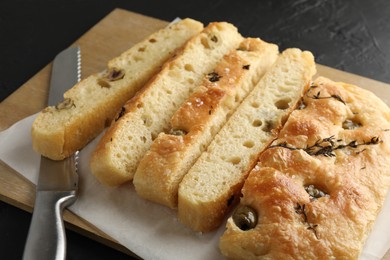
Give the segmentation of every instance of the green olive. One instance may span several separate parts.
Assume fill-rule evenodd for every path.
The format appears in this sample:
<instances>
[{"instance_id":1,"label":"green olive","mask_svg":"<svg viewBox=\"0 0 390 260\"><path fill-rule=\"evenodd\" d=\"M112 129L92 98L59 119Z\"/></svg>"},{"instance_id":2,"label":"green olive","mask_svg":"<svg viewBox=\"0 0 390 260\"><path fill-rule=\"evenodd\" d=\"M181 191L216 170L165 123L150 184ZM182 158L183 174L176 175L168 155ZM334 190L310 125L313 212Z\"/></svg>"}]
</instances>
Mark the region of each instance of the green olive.
<instances>
[{"instance_id":1,"label":"green olive","mask_svg":"<svg viewBox=\"0 0 390 260\"><path fill-rule=\"evenodd\" d=\"M305 187L305 190L309 195L312 200L327 196L328 196L325 192L317 188L313 185L309 185Z\"/></svg>"},{"instance_id":2,"label":"green olive","mask_svg":"<svg viewBox=\"0 0 390 260\"><path fill-rule=\"evenodd\" d=\"M110 68L107 73L106 76L106 78L110 81L115 81L123 78L125 74L123 70L122 69L114 68Z\"/></svg>"},{"instance_id":3,"label":"green olive","mask_svg":"<svg viewBox=\"0 0 390 260\"><path fill-rule=\"evenodd\" d=\"M180 129L171 129L170 132L171 135L182 136L186 135L188 133L184 130Z\"/></svg>"},{"instance_id":4,"label":"green olive","mask_svg":"<svg viewBox=\"0 0 390 260\"><path fill-rule=\"evenodd\" d=\"M362 126L360 123L353 120L350 120L348 119L343 122L342 127L347 130L353 130L358 128Z\"/></svg>"},{"instance_id":5,"label":"green olive","mask_svg":"<svg viewBox=\"0 0 390 260\"><path fill-rule=\"evenodd\" d=\"M73 107L75 107L74 101L73 100L69 98L65 98L62 102L59 103L54 107L58 110L62 110L69 109Z\"/></svg>"},{"instance_id":6,"label":"green olive","mask_svg":"<svg viewBox=\"0 0 390 260\"><path fill-rule=\"evenodd\" d=\"M242 230L245 231L252 229L257 225L258 218L257 213L254 208L244 205L243 206L239 206L234 212L232 217L235 224L238 227Z\"/></svg>"}]
</instances>

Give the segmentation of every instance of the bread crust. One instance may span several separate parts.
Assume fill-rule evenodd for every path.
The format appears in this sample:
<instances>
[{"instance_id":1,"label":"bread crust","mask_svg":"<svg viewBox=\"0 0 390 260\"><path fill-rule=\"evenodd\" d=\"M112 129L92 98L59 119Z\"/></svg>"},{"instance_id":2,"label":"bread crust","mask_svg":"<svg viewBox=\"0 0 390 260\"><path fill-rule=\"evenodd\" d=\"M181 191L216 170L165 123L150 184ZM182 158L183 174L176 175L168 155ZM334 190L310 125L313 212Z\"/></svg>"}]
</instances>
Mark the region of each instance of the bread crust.
<instances>
[{"instance_id":1,"label":"bread crust","mask_svg":"<svg viewBox=\"0 0 390 260\"><path fill-rule=\"evenodd\" d=\"M102 183L112 186L116 186L132 180L139 162L159 133L167 131L169 127L169 121L173 114L200 83L205 74L210 72L228 51L237 48L243 37L238 33L237 28L226 22L216 22L210 24L200 33L187 42L182 48L169 62L165 63L162 69L134 98L127 102L120 114L120 118L116 119L100 141L93 154L90 163L91 170L95 177Z\"/></svg>"},{"instance_id":2,"label":"bread crust","mask_svg":"<svg viewBox=\"0 0 390 260\"><path fill-rule=\"evenodd\" d=\"M219 227L229 210L238 201L240 190L250 170L255 166L257 159L257 154L266 147L276 136L285 119L294 108L299 101L315 72L314 56L309 52L303 52L297 49L288 49L283 52L274 65L265 75L254 89L242 103L214 139L206 151L202 154L183 179L179 186L178 207L179 220L196 231L206 232L211 231Z\"/></svg>"},{"instance_id":3,"label":"bread crust","mask_svg":"<svg viewBox=\"0 0 390 260\"><path fill-rule=\"evenodd\" d=\"M150 149L142 159L138 167L133 180L138 195L147 199L173 208L177 208L177 194L180 182L191 166L208 145L226 121L228 117L247 95L265 72L276 60L278 53L278 46L267 43L259 39L247 38L240 45L238 50L234 50L224 56L224 58L212 72L216 74L210 74L205 77L201 86L183 104L173 116L171 120L171 132L180 131L180 133L172 134L161 133L154 141ZM214 79L210 76L219 77Z\"/></svg>"},{"instance_id":4,"label":"bread crust","mask_svg":"<svg viewBox=\"0 0 390 260\"><path fill-rule=\"evenodd\" d=\"M60 160L83 148L86 144L102 132L105 127L110 123L122 105L136 93L153 75L159 71L163 63L180 47L193 36L198 33L204 28L201 23L191 19L185 19L154 33L119 56L108 62L108 70L92 75L84 79L69 90L64 95L64 102L56 106L49 106L39 113L33 124L31 132L34 151L54 160ZM118 78L111 77L118 72L124 73Z\"/></svg>"},{"instance_id":5,"label":"bread crust","mask_svg":"<svg viewBox=\"0 0 390 260\"><path fill-rule=\"evenodd\" d=\"M390 110L381 100L370 92L352 85L337 83L325 78L318 78L304 97L302 109L294 111L287 121L278 138L259 158L259 163L250 174L242 190L243 195L239 206L245 205L255 209L259 217L257 225L252 229L243 232L229 217L226 230L220 241L220 247L223 254L229 258L240 259L298 258L309 259L358 259L365 241L382 206L390 185ZM318 198L311 197L304 188L313 185L325 193Z\"/></svg>"}]
</instances>

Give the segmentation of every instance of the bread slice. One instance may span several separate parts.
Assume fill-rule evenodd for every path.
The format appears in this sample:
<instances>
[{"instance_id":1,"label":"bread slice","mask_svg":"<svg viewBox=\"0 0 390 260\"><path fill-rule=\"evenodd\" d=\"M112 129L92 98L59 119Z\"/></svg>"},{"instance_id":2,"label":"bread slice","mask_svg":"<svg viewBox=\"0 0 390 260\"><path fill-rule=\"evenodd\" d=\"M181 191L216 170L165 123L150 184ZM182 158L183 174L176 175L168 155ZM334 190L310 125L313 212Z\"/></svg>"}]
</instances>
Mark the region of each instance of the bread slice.
<instances>
[{"instance_id":1,"label":"bread slice","mask_svg":"<svg viewBox=\"0 0 390 260\"><path fill-rule=\"evenodd\" d=\"M249 93L267 70L275 61L278 55L278 49L276 45L267 43L259 39L247 38L240 44L239 48L225 55L223 59L214 70L212 74L207 75L198 89L184 103L171 119L171 129L169 134L161 133L153 142L150 149L142 159L135 174L133 182L138 195L147 199L173 208L177 208L177 196L179 184L184 176L226 121L228 117Z\"/></svg>"},{"instance_id":2,"label":"bread slice","mask_svg":"<svg viewBox=\"0 0 390 260\"><path fill-rule=\"evenodd\" d=\"M61 160L82 148L91 140L97 136L112 120L121 106L135 94L161 67L164 62L174 54L175 50L179 48L192 37L200 32L204 28L201 23L191 19L185 19L161 30L151 35L143 41L137 44L108 63L108 69L104 72L92 75L84 79L64 94L64 101L55 106L49 106L40 113L35 120L32 127L32 138L33 148L41 154L55 160Z\"/></svg>"},{"instance_id":3,"label":"bread slice","mask_svg":"<svg viewBox=\"0 0 390 260\"><path fill-rule=\"evenodd\" d=\"M358 259L365 241L383 204L390 185L390 109L380 99L370 92L355 86L342 83L336 83L324 78L318 78L304 97L301 109L293 112L282 129L278 138L260 157L258 164L249 175L242 190L243 196L239 206L227 223L227 229L219 241L222 253L230 259Z\"/></svg>"},{"instance_id":4,"label":"bread slice","mask_svg":"<svg viewBox=\"0 0 390 260\"><path fill-rule=\"evenodd\" d=\"M206 151L200 157L184 178L179 187L178 202L178 213L180 221L196 231L207 232L215 229L220 225L229 209L238 201L240 190L247 175L256 162L257 154L269 144L277 135L278 130L283 122L299 101L315 72L315 65L313 55L308 51L303 52L297 49L288 49L283 52L274 65L265 75L254 89L243 102L216 136Z\"/></svg>"},{"instance_id":5,"label":"bread slice","mask_svg":"<svg viewBox=\"0 0 390 260\"><path fill-rule=\"evenodd\" d=\"M227 52L238 47L243 38L232 24L222 22L208 24L204 31L190 40L176 56L173 60L165 64L160 73L139 93L123 107L121 115L108 130L102 138L92 156L90 163L92 172L100 182L109 185L119 185L132 179L139 162L149 148L152 142L160 132L170 130L170 118L201 82L204 76L211 71Z\"/></svg>"}]
</instances>

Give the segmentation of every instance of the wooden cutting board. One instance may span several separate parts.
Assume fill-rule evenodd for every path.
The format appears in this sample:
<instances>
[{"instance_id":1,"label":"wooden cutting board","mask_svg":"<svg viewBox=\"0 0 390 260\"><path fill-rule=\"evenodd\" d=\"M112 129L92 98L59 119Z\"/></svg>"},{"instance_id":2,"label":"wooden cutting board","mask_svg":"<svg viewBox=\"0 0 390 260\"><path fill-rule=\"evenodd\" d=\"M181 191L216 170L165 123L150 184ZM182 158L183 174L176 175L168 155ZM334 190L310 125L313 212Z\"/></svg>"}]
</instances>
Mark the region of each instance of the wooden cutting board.
<instances>
[{"instance_id":1,"label":"wooden cutting board","mask_svg":"<svg viewBox=\"0 0 390 260\"><path fill-rule=\"evenodd\" d=\"M166 26L168 22L120 9L115 9L73 44L80 46L82 53L82 78L105 69L107 62L157 30ZM46 106L49 83L49 79L52 63L45 67L0 104L0 131L6 129L14 123L28 116L38 112ZM32 212L35 195L35 186L0 160L0 199L10 204L27 211ZM336 81L342 81L358 85L363 87L367 86L382 98L390 105L390 85L380 82L317 64L318 75L328 77ZM113 239L86 221L66 210L63 216L67 227L88 237L131 255L130 251L120 245ZM390 260L389 251L384 258Z\"/></svg>"}]
</instances>

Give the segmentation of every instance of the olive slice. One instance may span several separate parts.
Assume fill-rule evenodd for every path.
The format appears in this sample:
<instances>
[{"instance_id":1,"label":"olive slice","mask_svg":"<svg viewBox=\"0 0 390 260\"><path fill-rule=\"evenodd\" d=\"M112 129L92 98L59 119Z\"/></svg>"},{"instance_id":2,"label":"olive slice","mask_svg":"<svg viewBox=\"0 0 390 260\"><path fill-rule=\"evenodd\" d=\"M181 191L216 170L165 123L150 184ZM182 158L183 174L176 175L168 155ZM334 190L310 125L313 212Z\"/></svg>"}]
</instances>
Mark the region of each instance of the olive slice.
<instances>
[{"instance_id":1,"label":"olive slice","mask_svg":"<svg viewBox=\"0 0 390 260\"><path fill-rule=\"evenodd\" d=\"M343 122L342 127L347 130L353 130L358 128L362 126L360 123L353 120L350 120L348 119Z\"/></svg>"},{"instance_id":2,"label":"olive slice","mask_svg":"<svg viewBox=\"0 0 390 260\"><path fill-rule=\"evenodd\" d=\"M180 129L171 129L170 132L171 135L182 136L186 135L188 133L184 130Z\"/></svg>"},{"instance_id":3,"label":"olive slice","mask_svg":"<svg viewBox=\"0 0 390 260\"><path fill-rule=\"evenodd\" d=\"M246 231L254 228L257 224L258 220L258 216L256 211L252 207L244 205L242 205L235 209L232 217L234 222L237 227L244 231Z\"/></svg>"},{"instance_id":4,"label":"olive slice","mask_svg":"<svg viewBox=\"0 0 390 260\"><path fill-rule=\"evenodd\" d=\"M74 101L73 100L69 98L65 98L62 102L59 103L54 107L58 110L62 110L69 109L73 107L75 107Z\"/></svg>"},{"instance_id":5,"label":"olive slice","mask_svg":"<svg viewBox=\"0 0 390 260\"><path fill-rule=\"evenodd\" d=\"M317 188L313 185L307 185L309 186L305 186L305 191L309 194L310 198L310 199L314 200L319 198L329 196L325 192Z\"/></svg>"},{"instance_id":6,"label":"olive slice","mask_svg":"<svg viewBox=\"0 0 390 260\"><path fill-rule=\"evenodd\" d=\"M123 78L125 74L123 70L122 69L114 68L109 68L108 73L107 71L106 78L110 81L115 81Z\"/></svg>"}]
</instances>

